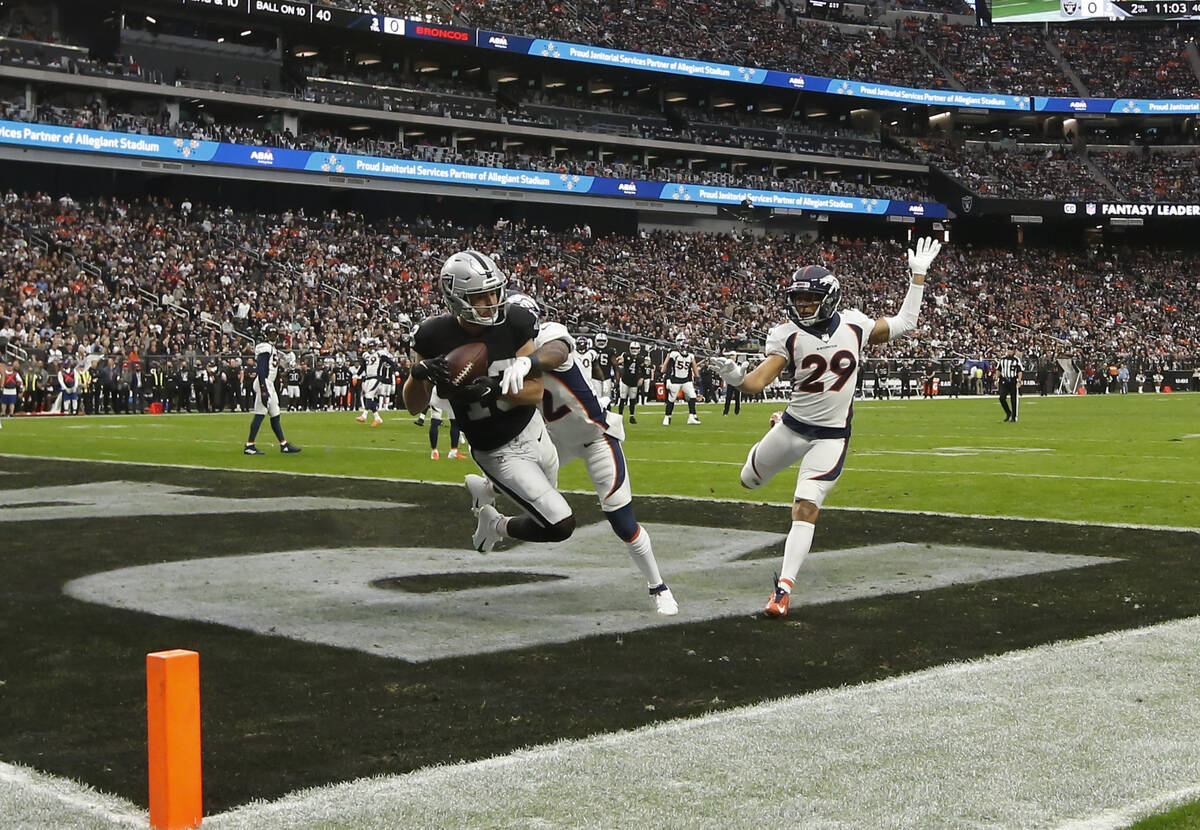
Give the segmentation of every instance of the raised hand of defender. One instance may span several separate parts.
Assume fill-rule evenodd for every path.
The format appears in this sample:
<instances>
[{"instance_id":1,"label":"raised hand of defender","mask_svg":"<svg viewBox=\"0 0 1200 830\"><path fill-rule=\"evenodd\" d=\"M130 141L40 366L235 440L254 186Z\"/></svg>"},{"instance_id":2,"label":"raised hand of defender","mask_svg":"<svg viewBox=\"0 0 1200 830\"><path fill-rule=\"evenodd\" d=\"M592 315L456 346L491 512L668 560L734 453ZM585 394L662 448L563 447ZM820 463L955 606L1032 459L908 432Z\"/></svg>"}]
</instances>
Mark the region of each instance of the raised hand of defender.
<instances>
[{"instance_id":1,"label":"raised hand of defender","mask_svg":"<svg viewBox=\"0 0 1200 830\"><path fill-rule=\"evenodd\" d=\"M925 276L932 262L936 258L942 247L941 242L931 237L926 237L918 240L915 249L908 249L908 263L910 270L914 276Z\"/></svg>"},{"instance_id":2,"label":"raised hand of defender","mask_svg":"<svg viewBox=\"0 0 1200 830\"><path fill-rule=\"evenodd\" d=\"M708 360L709 364L726 383L732 386L740 386L745 378L745 369L734 360L724 357L713 357Z\"/></svg>"}]
</instances>

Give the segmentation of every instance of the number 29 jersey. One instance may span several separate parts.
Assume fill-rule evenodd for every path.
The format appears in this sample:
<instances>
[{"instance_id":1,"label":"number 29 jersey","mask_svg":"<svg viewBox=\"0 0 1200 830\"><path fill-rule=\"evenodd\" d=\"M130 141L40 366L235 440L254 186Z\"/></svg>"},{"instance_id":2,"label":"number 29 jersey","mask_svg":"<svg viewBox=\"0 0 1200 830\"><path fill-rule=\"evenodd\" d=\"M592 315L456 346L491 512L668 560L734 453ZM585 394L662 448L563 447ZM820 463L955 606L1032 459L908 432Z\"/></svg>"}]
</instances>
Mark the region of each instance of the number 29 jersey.
<instances>
[{"instance_id":1,"label":"number 29 jersey","mask_svg":"<svg viewBox=\"0 0 1200 830\"><path fill-rule=\"evenodd\" d=\"M863 351L876 322L859 311L851 309L838 313L820 330L801 327L790 321L775 326L768 334L765 352L769 355L780 355L788 361L787 368L794 373L791 399L785 412L785 424L811 437L824 438L849 437L852 414L852 405Z\"/></svg>"}]
</instances>

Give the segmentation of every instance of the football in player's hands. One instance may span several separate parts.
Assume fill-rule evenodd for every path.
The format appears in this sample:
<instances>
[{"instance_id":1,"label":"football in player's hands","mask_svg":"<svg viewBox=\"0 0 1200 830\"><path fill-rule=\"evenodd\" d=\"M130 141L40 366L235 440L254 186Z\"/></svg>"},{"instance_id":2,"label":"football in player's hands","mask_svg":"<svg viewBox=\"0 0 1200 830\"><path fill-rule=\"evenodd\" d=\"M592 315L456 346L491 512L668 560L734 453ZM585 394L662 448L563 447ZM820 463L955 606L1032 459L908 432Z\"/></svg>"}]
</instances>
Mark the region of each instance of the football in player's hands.
<instances>
[{"instance_id":1,"label":"football in player's hands","mask_svg":"<svg viewBox=\"0 0 1200 830\"><path fill-rule=\"evenodd\" d=\"M423 359L412 366L411 375L415 380L428 381L435 384L443 384L448 381L449 373L449 361L444 357Z\"/></svg>"},{"instance_id":2,"label":"football in player's hands","mask_svg":"<svg viewBox=\"0 0 1200 830\"><path fill-rule=\"evenodd\" d=\"M487 374L489 362L487 344L480 342L471 342L458 347L447 354L446 359L448 363L448 376L446 380L450 386L460 388Z\"/></svg>"}]
</instances>

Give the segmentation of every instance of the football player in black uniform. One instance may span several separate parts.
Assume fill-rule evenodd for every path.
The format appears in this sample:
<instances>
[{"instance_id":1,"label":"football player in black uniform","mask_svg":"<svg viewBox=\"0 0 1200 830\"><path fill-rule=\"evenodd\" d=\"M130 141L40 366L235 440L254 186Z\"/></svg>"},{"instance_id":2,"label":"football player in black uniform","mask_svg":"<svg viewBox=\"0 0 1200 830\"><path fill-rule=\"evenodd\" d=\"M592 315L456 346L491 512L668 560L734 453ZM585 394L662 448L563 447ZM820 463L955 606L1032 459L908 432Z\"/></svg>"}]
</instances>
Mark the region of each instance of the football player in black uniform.
<instances>
[{"instance_id":1,"label":"football player in black uniform","mask_svg":"<svg viewBox=\"0 0 1200 830\"><path fill-rule=\"evenodd\" d=\"M606 333L600 332L595 336L594 345L596 354L593 365L593 378L598 382L599 388L595 395L606 410L610 410L613 393L613 381L614 357L609 347L608 337Z\"/></svg>"},{"instance_id":2,"label":"football player in black uniform","mask_svg":"<svg viewBox=\"0 0 1200 830\"><path fill-rule=\"evenodd\" d=\"M619 403L618 410L619 414L623 414L627 402L629 406L629 424L636 424L635 410L645 367L642 361L642 352L641 345L635 341L629 343L627 351L618 357L616 361L620 374L619 387Z\"/></svg>"},{"instance_id":3,"label":"football player in black uniform","mask_svg":"<svg viewBox=\"0 0 1200 830\"><path fill-rule=\"evenodd\" d=\"M481 552L490 551L504 536L531 542L563 541L574 532L576 521L570 506L556 488L558 457L539 410L544 391L540 372L533 371L516 394L500 394L500 377L515 357L533 355L536 317L524 308L506 303L506 275L489 256L469 249L452 255L443 265L439 279L441 295L451 312L423 321L414 336L414 365L402 393L406 408L413 416L426 410L434 387L449 401L457 421L470 443L472 456L492 483L516 502L527 515L506 519L490 504L476 505L477 526L472 545ZM447 353L468 342L483 342L488 347L488 374L459 387L450 383Z\"/></svg>"}]
</instances>

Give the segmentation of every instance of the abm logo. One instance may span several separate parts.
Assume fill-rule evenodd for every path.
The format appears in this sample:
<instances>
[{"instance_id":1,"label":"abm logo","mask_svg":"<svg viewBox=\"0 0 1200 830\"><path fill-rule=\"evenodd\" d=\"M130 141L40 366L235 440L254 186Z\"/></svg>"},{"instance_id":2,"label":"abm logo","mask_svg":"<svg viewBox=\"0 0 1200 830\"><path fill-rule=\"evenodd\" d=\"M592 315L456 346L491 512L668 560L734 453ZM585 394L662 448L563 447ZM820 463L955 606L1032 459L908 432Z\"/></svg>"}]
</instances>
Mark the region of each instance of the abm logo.
<instances>
[{"instance_id":1,"label":"abm logo","mask_svg":"<svg viewBox=\"0 0 1200 830\"><path fill-rule=\"evenodd\" d=\"M253 161L263 165L273 165L275 160L274 159L273 152L269 149L251 151L250 158Z\"/></svg>"}]
</instances>

